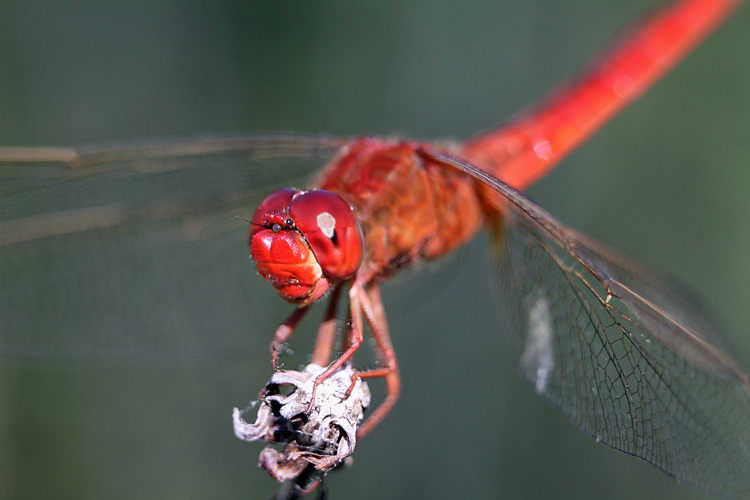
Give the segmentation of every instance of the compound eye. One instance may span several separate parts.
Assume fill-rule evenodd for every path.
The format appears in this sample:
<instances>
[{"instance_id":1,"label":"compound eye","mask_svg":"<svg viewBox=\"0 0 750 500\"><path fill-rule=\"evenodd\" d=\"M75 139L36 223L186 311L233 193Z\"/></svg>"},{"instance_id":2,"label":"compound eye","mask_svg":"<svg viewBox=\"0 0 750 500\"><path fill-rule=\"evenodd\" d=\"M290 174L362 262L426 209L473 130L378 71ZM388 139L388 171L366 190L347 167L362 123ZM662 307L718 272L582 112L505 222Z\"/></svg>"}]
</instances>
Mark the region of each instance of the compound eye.
<instances>
[{"instance_id":1,"label":"compound eye","mask_svg":"<svg viewBox=\"0 0 750 500\"><path fill-rule=\"evenodd\" d=\"M289 210L292 199L296 191L290 188L285 188L276 191L267 196L259 205L254 214L251 221L251 236L265 227L272 227L276 233L285 226L287 221L290 217Z\"/></svg>"},{"instance_id":2,"label":"compound eye","mask_svg":"<svg viewBox=\"0 0 750 500\"><path fill-rule=\"evenodd\" d=\"M289 214L302 234L308 242L318 262L326 275L336 279L345 279L354 275L361 263L363 255L363 237L361 229L353 210L345 200L336 194L328 191L318 190L305 193L294 198L289 207Z\"/></svg>"}]
</instances>

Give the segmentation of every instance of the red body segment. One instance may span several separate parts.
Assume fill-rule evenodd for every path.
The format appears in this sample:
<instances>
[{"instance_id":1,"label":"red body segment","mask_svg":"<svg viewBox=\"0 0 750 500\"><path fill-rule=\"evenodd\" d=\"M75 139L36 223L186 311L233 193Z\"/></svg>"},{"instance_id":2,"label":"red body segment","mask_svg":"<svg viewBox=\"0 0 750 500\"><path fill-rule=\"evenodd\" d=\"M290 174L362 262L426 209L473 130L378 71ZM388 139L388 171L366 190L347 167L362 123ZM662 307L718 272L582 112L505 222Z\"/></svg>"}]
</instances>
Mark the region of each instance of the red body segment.
<instances>
[{"instance_id":1,"label":"red body segment","mask_svg":"<svg viewBox=\"0 0 750 500\"><path fill-rule=\"evenodd\" d=\"M389 276L398 269L420 260L438 258L453 250L470 239L483 224L483 204L476 181L459 172L453 167L438 164L422 155L422 150L429 147L413 142L390 142L379 138L365 137L354 142L345 149L340 157L335 159L320 177L316 187L337 193L353 207L361 225L365 241L365 255L357 278L366 283Z\"/></svg>"},{"instance_id":2,"label":"red body segment","mask_svg":"<svg viewBox=\"0 0 750 500\"><path fill-rule=\"evenodd\" d=\"M647 17L637 20L624 30L613 45L602 52L574 78L554 89L546 97L502 127L479 135L464 143L462 157L492 173L502 181L519 190L524 190L546 174L563 158L588 138L615 115L635 100L668 72L733 12L741 0L683 0L667 4Z\"/></svg>"}]
</instances>

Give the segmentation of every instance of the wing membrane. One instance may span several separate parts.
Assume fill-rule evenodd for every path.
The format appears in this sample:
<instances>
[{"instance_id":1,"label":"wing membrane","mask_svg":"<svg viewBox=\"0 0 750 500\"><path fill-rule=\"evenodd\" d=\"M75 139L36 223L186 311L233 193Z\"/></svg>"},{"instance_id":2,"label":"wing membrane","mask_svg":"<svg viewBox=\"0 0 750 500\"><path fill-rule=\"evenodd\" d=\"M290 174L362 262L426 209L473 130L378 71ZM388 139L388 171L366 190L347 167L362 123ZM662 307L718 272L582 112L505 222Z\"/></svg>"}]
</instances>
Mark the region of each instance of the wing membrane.
<instances>
[{"instance_id":1,"label":"wing membrane","mask_svg":"<svg viewBox=\"0 0 750 500\"><path fill-rule=\"evenodd\" d=\"M671 279L649 269L567 227L519 193L484 172L452 159L442 158L491 186L501 197L502 216L494 239L495 273L501 318L517 349L521 374L544 396L579 427L603 443L647 461L682 482L705 491L729 497L746 498L750 492L750 394L747 376L722 346L721 336L704 307L693 295Z\"/></svg>"},{"instance_id":2,"label":"wing membrane","mask_svg":"<svg viewBox=\"0 0 750 500\"><path fill-rule=\"evenodd\" d=\"M256 328L272 332L274 327L262 312L279 301L264 302L272 294L261 284L248 260L247 238L248 220L261 198L274 188L295 184L302 188L342 142L326 137L271 137L206 139L87 149L0 149L0 289L0 356L40 358L110 356L204 357L245 352L258 341L248 333Z\"/></svg>"}]
</instances>

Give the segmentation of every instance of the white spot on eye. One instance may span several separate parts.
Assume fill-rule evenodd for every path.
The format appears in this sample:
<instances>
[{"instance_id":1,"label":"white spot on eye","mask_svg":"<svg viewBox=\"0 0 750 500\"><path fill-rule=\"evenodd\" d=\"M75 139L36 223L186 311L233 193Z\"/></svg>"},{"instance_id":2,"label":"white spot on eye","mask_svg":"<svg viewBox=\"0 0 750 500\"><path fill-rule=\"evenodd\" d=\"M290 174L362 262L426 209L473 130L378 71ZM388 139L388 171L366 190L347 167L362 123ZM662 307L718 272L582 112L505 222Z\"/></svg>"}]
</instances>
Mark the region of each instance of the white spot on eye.
<instances>
[{"instance_id":1,"label":"white spot on eye","mask_svg":"<svg viewBox=\"0 0 750 500\"><path fill-rule=\"evenodd\" d=\"M549 305L544 297L539 297L530 309L529 318L529 330L526 345L520 361L525 372L532 374L537 392L544 394L554 365L552 342L552 325Z\"/></svg>"},{"instance_id":2,"label":"white spot on eye","mask_svg":"<svg viewBox=\"0 0 750 500\"><path fill-rule=\"evenodd\" d=\"M333 238L335 228L336 220L329 212L323 212L318 215L316 219L318 226L325 235L329 238Z\"/></svg>"}]
</instances>

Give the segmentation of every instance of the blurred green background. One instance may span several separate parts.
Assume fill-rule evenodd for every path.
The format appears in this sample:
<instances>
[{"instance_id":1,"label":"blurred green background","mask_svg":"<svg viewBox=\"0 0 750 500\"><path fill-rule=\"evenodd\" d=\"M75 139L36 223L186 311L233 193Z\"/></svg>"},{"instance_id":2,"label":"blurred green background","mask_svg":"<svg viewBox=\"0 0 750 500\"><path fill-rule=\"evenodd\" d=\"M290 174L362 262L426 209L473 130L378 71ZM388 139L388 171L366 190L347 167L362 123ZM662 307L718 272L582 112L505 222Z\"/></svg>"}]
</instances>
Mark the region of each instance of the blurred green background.
<instances>
[{"instance_id":1,"label":"blurred green background","mask_svg":"<svg viewBox=\"0 0 750 500\"><path fill-rule=\"evenodd\" d=\"M2 2L0 13L0 145L63 145L208 132L282 130L350 135L366 133L399 134L424 139L463 138L507 118L575 70L620 28L652 2L502 0L493 2L118 2ZM490 300L485 242L481 236L463 252L456 275L440 268L424 271L451 280L446 286L419 292L419 282L402 278L384 294L418 295L417 304L391 314L391 328L403 375L403 397L394 411L357 449L353 467L328 479L332 498L703 498L641 462L596 444L535 395L520 378ZM701 292L718 314L743 360L750 360L750 316L747 309L750 235L750 9L744 9L668 78L530 190L531 197L572 226L678 276ZM113 362L3 363L0 367L0 498L268 498L277 487L256 465L261 446L238 442L231 430L231 407L247 405L271 373L267 347L272 331L262 331L247 359L195 366ZM281 320L287 309L272 312Z\"/></svg>"}]
</instances>

